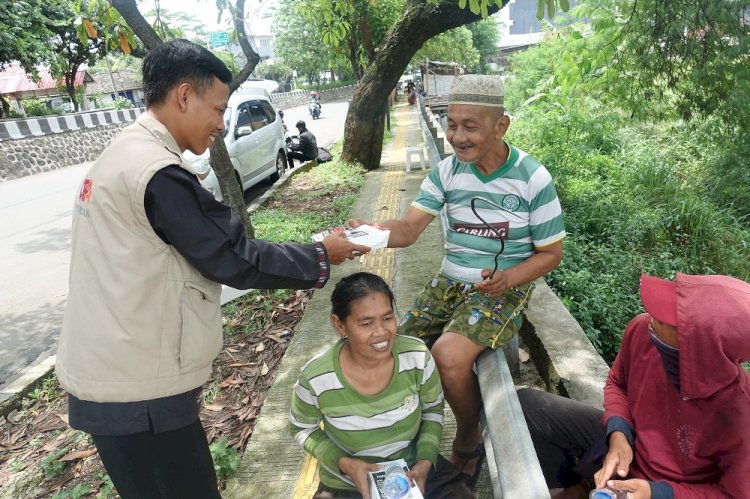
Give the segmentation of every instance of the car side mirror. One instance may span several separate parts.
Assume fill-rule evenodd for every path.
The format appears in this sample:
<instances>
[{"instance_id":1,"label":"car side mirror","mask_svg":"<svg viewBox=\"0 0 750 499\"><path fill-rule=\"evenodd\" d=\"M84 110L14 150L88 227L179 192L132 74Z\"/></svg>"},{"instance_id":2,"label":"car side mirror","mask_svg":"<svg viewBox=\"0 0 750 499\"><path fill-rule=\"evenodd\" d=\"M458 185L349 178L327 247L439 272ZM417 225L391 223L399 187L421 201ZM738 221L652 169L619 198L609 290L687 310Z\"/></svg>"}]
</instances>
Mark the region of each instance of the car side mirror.
<instances>
[{"instance_id":1,"label":"car side mirror","mask_svg":"<svg viewBox=\"0 0 750 499\"><path fill-rule=\"evenodd\" d=\"M235 137L237 138L250 135L252 132L252 128L248 126L242 126L237 129L235 133Z\"/></svg>"}]
</instances>

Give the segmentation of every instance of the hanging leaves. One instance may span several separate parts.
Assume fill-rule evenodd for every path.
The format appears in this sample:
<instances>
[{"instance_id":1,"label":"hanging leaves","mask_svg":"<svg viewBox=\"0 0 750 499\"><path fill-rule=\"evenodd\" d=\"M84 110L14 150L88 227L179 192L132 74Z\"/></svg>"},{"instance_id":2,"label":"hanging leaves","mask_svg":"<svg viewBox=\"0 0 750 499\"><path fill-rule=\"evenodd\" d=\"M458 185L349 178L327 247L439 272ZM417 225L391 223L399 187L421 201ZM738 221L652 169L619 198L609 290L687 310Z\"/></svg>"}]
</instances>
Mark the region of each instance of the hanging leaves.
<instances>
[{"instance_id":1,"label":"hanging leaves","mask_svg":"<svg viewBox=\"0 0 750 499\"><path fill-rule=\"evenodd\" d=\"M120 48L124 53L129 55L131 53L131 49L126 35L124 31L120 30L118 35Z\"/></svg>"},{"instance_id":2,"label":"hanging leaves","mask_svg":"<svg viewBox=\"0 0 750 499\"><path fill-rule=\"evenodd\" d=\"M94 26L91 20L92 19L85 18L87 19L83 19L83 25L85 29L86 32L90 38L97 38L97 31Z\"/></svg>"}]
</instances>

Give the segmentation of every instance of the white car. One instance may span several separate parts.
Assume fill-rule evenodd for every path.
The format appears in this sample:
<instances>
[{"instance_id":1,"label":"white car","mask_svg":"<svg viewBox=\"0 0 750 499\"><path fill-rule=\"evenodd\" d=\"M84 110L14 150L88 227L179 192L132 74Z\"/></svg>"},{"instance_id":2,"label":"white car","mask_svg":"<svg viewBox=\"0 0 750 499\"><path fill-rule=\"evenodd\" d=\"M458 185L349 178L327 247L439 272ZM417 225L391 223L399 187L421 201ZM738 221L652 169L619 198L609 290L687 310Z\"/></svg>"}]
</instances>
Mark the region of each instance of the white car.
<instances>
[{"instance_id":1,"label":"white car","mask_svg":"<svg viewBox=\"0 0 750 499\"><path fill-rule=\"evenodd\" d=\"M223 136L238 180L244 191L265 179L276 180L287 170L286 145L283 125L280 115L270 102L267 92L257 88L240 88L230 98L224 116L225 131ZM223 197L214 170L208 167L209 151L199 156L186 152L184 157L196 166L197 171L209 169L207 176L200 183L213 194L217 200L222 201Z\"/></svg>"}]
</instances>

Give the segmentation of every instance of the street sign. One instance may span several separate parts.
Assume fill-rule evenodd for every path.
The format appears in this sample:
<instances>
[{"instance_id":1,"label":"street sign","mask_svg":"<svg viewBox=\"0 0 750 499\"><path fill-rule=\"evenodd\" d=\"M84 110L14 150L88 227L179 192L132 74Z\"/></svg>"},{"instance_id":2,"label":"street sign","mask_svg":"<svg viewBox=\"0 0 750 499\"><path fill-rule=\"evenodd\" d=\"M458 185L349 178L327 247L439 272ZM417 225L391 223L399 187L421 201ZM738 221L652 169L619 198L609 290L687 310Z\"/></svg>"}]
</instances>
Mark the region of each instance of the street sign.
<instances>
[{"instance_id":1,"label":"street sign","mask_svg":"<svg viewBox=\"0 0 750 499\"><path fill-rule=\"evenodd\" d=\"M228 45L228 34L225 32L214 32L209 34L209 43L212 48L216 48Z\"/></svg>"}]
</instances>

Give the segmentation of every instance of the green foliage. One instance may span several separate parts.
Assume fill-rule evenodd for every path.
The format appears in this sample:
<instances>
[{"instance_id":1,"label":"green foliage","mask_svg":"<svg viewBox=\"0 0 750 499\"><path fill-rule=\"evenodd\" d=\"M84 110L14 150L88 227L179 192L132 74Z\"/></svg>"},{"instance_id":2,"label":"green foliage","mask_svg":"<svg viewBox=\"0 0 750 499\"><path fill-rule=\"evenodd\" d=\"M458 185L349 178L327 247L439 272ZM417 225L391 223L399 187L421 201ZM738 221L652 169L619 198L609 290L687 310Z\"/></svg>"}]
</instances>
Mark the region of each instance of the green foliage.
<instances>
[{"instance_id":1,"label":"green foliage","mask_svg":"<svg viewBox=\"0 0 750 499\"><path fill-rule=\"evenodd\" d=\"M232 447L227 447L227 437L223 436L221 439L210 444L210 450L213 461L217 477L221 479L229 478L236 470L239 463L239 459L237 449Z\"/></svg>"},{"instance_id":2,"label":"green foliage","mask_svg":"<svg viewBox=\"0 0 750 499\"><path fill-rule=\"evenodd\" d=\"M553 174L563 208L568 236L565 240L563 262L547 279L607 361L612 361L619 347L621 334L630 319L642 311L638 295L638 281L641 271L671 279L678 272L697 274L719 273L750 281L750 230L746 221L750 208L746 186L750 164L746 137L719 118L678 120L665 103L660 114L642 122L632 116L626 102L605 93L586 95L567 77L571 62L565 55L583 39L569 32L556 34L537 47L516 55L512 60L513 77L506 86L506 104L515 117L509 133L509 140L538 158ZM581 74L580 85L598 84L596 70Z\"/></svg>"},{"instance_id":3,"label":"green foliage","mask_svg":"<svg viewBox=\"0 0 750 499\"><path fill-rule=\"evenodd\" d=\"M285 64L297 70L299 75L304 77L309 81L318 81L320 73L329 68L334 55L323 43L322 38L313 22L297 13L295 0L283 0L280 4L273 23L272 30L275 36L274 49L276 56ZM309 48L315 46L315 51Z\"/></svg>"},{"instance_id":4,"label":"green foliage","mask_svg":"<svg viewBox=\"0 0 750 499\"><path fill-rule=\"evenodd\" d=\"M578 9L578 13L589 18L594 29L585 35L586 41L571 55L578 61L604 59L607 63L594 65L598 73L593 86L597 92L615 94L634 115L647 116L666 103L674 113L685 119L700 115L715 114L728 124L747 128L750 117L748 98L750 94L750 26L745 17L750 7L750 0L705 0L698 2L691 0L643 0L636 3L629 0L585 0Z\"/></svg>"},{"instance_id":5,"label":"green foliage","mask_svg":"<svg viewBox=\"0 0 750 499\"><path fill-rule=\"evenodd\" d=\"M569 10L569 0L537 0L537 18L541 20L545 17L545 8L547 12L546 16L551 19L555 17L557 7L565 13ZM495 5L502 8L503 0L458 0L459 7L464 9L468 6L471 12L475 14L481 14L483 19L488 17L488 7ZM437 0L430 0L434 3L437 3Z\"/></svg>"},{"instance_id":6,"label":"green foliage","mask_svg":"<svg viewBox=\"0 0 750 499\"><path fill-rule=\"evenodd\" d=\"M46 476L50 478L53 478L61 475L66 466L65 462L58 460L66 453L66 449L62 448L57 450L53 453L48 455L40 461L40 467Z\"/></svg>"},{"instance_id":7,"label":"green foliage","mask_svg":"<svg viewBox=\"0 0 750 499\"><path fill-rule=\"evenodd\" d=\"M301 85L301 89L312 90L316 90L318 91L334 89L349 86L355 85L356 81L349 79L343 79L328 83L319 83L312 85Z\"/></svg>"},{"instance_id":8,"label":"green foliage","mask_svg":"<svg viewBox=\"0 0 750 499\"><path fill-rule=\"evenodd\" d=\"M419 51L418 50L413 59L417 63L426 59L435 60L445 62L455 62L464 67L474 67L478 65L480 61L480 52L473 46L472 32L465 26L450 30L428 40Z\"/></svg>"},{"instance_id":9,"label":"green foliage","mask_svg":"<svg viewBox=\"0 0 750 499\"><path fill-rule=\"evenodd\" d=\"M70 490L62 489L53 495L51 499L79 499L89 494L94 491L93 487L87 484L79 483L74 487Z\"/></svg>"},{"instance_id":10,"label":"green foliage","mask_svg":"<svg viewBox=\"0 0 750 499\"><path fill-rule=\"evenodd\" d=\"M59 12L57 8L57 2L40 0L17 0L0 2L0 69L14 61L19 61L27 71L33 73L35 65L49 61L53 55L49 41L53 35L51 29L60 22Z\"/></svg>"},{"instance_id":11,"label":"green foliage","mask_svg":"<svg viewBox=\"0 0 750 499\"><path fill-rule=\"evenodd\" d=\"M288 66L286 64L277 62L270 64L264 62L257 65L255 69L255 74L264 79L273 80L281 84L283 84L292 78L292 69Z\"/></svg>"},{"instance_id":12,"label":"green foliage","mask_svg":"<svg viewBox=\"0 0 750 499\"><path fill-rule=\"evenodd\" d=\"M21 103L27 117L33 117L54 115L61 114L47 105L50 101L32 98L30 99L24 99Z\"/></svg>"},{"instance_id":13,"label":"green foliage","mask_svg":"<svg viewBox=\"0 0 750 499\"><path fill-rule=\"evenodd\" d=\"M97 499L108 499L117 495L115 488L111 479L109 475L104 473L100 473L98 477L102 482L100 489L97 495Z\"/></svg>"},{"instance_id":14,"label":"green foliage","mask_svg":"<svg viewBox=\"0 0 750 499\"><path fill-rule=\"evenodd\" d=\"M472 44L479 54L479 60L477 64L472 67L467 67L470 73L483 74L489 74L488 59L497 53L497 44L499 35L497 26L494 20L490 18L484 19L465 26L470 30L472 38Z\"/></svg>"},{"instance_id":15,"label":"green foliage","mask_svg":"<svg viewBox=\"0 0 750 499\"><path fill-rule=\"evenodd\" d=\"M306 212L294 213L283 208L262 208L253 213L253 223L257 238L278 242L310 242L311 235L329 227L343 225L349 217L349 212L358 191L364 182L364 171L361 166L349 164L335 159L329 163L325 163L295 176L301 181L315 186L314 190L300 195L292 201L299 203L320 203L320 197L336 191L338 195L329 203L332 209L321 212Z\"/></svg>"},{"instance_id":16,"label":"green foliage","mask_svg":"<svg viewBox=\"0 0 750 499\"><path fill-rule=\"evenodd\" d=\"M118 97L118 98L114 100L112 104L115 109L118 110L129 109L133 107L131 101L125 97Z\"/></svg>"}]
</instances>

